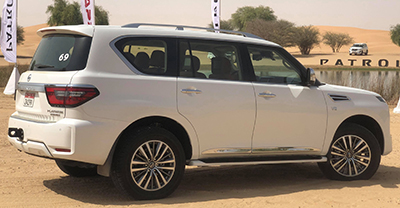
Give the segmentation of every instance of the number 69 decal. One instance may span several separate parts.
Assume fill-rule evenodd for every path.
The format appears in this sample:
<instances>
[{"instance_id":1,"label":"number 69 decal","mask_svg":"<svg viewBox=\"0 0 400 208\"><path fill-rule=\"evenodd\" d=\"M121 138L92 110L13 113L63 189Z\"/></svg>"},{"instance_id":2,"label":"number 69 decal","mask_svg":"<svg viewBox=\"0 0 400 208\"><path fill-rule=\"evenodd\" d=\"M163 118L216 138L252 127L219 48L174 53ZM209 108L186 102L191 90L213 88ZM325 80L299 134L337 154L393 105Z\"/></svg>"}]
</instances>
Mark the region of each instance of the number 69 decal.
<instances>
[{"instance_id":1,"label":"number 69 decal","mask_svg":"<svg viewBox=\"0 0 400 208\"><path fill-rule=\"evenodd\" d=\"M68 60L70 56L69 53L64 53L66 54L61 54L59 57L59 61L62 62L64 62Z\"/></svg>"}]
</instances>

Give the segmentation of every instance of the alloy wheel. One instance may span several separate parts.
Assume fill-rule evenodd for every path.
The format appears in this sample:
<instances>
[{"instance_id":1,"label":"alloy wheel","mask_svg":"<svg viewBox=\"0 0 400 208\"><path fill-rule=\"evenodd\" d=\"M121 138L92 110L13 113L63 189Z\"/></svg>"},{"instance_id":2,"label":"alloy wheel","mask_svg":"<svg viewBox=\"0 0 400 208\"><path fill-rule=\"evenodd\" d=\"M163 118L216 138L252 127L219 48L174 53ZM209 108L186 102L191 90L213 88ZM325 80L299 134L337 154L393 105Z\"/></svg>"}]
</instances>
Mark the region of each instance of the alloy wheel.
<instances>
[{"instance_id":1,"label":"alloy wheel","mask_svg":"<svg viewBox=\"0 0 400 208\"><path fill-rule=\"evenodd\" d=\"M175 172L176 161L175 158L174 153L170 147L165 143L161 141L156 140L152 140L144 143L140 146L136 150L132 157L131 162L130 170L132 178L137 185L137 186L146 191L156 191L162 188L167 185L173 176Z\"/></svg>"},{"instance_id":2,"label":"alloy wheel","mask_svg":"<svg viewBox=\"0 0 400 208\"><path fill-rule=\"evenodd\" d=\"M341 175L348 177L354 177L359 175L363 173L368 167L371 161L371 151L369 146L366 141L359 137L354 135L345 135L336 140L332 146L330 151L331 157L330 163L334 170Z\"/></svg>"}]
</instances>

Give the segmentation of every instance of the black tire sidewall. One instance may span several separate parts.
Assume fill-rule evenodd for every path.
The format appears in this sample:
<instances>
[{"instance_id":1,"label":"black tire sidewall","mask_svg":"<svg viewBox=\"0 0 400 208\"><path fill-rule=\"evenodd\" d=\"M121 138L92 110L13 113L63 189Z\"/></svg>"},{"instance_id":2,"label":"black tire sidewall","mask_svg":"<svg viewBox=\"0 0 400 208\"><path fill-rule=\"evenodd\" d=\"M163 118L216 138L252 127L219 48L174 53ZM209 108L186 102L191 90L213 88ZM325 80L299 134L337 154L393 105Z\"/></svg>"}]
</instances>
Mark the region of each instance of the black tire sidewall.
<instances>
[{"instance_id":1,"label":"black tire sidewall","mask_svg":"<svg viewBox=\"0 0 400 208\"><path fill-rule=\"evenodd\" d=\"M185 167L185 155L182 147L175 135L165 129L157 127L149 127L147 128L142 128L127 134L118 145L114 156L111 174L111 177L115 185L122 191L135 199L157 199L166 197L172 193L178 186L183 176ZM174 153L176 165L174 174L168 184L159 190L153 191L146 191L137 186L131 177L130 168L131 160L133 155L140 146L144 143L152 140L156 140L164 142L171 148Z\"/></svg>"},{"instance_id":2,"label":"black tire sidewall","mask_svg":"<svg viewBox=\"0 0 400 208\"><path fill-rule=\"evenodd\" d=\"M324 163L320 163L318 164L322 171L328 178L336 180L366 180L371 178L376 172L379 167L381 156L381 150L378 142L374 135L370 131L364 127L353 123L348 123L338 129L331 144L330 145L327 156L328 161ZM369 165L365 171L359 175L353 177L349 177L341 175L342 174L337 173L330 163L331 157L331 153L332 145L340 138L346 135L354 135L359 137L363 139L368 145L370 149L371 153L371 160Z\"/></svg>"}]
</instances>

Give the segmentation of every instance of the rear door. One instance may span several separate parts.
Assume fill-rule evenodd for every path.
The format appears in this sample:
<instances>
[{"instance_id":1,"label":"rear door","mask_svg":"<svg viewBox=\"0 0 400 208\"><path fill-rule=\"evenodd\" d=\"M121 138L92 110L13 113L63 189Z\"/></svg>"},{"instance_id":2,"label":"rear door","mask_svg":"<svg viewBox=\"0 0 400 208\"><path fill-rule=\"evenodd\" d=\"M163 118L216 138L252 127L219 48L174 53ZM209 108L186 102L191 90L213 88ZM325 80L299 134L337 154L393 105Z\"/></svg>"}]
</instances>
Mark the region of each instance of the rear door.
<instances>
[{"instance_id":1,"label":"rear door","mask_svg":"<svg viewBox=\"0 0 400 208\"><path fill-rule=\"evenodd\" d=\"M91 44L91 37L79 35L65 34L51 34L44 35L33 58L28 71L22 74L18 84L16 96L16 112L13 116L28 120L43 122L55 122L65 117L65 108L60 106L50 105L49 101L46 94L46 88L52 87L54 98L60 100L66 95L60 90L67 87L76 72L85 68Z\"/></svg>"},{"instance_id":2,"label":"rear door","mask_svg":"<svg viewBox=\"0 0 400 208\"><path fill-rule=\"evenodd\" d=\"M190 41L186 42L182 41L180 45L180 75L178 79L178 111L189 120L195 129L199 140L201 157L203 158L231 156L249 155L251 150L251 140L255 118L255 104L253 88L251 82L243 82L241 60L239 60L239 50L237 45L232 43L227 43L206 41Z\"/></svg>"}]
</instances>

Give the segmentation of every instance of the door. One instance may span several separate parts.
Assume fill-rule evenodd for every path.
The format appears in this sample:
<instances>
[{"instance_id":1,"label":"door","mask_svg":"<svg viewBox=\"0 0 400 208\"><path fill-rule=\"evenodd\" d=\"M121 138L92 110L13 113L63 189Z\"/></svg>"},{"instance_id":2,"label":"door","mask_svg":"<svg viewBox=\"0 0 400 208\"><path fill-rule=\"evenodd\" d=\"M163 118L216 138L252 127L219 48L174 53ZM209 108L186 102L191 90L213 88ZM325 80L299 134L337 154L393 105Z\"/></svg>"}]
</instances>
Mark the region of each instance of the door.
<instances>
[{"instance_id":1,"label":"door","mask_svg":"<svg viewBox=\"0 0 400 208\"><path fill-rule=\"evenodd\" d=\"M255 103L253 87L251 82L242 82L242 73L237 46L235 44L215 42L193 41L182 41L180 44L180 74L178 78L178 112L188 119L196 131L200 148L200 158L219 157L250 154L251 150L251 140L255 119Z\"/></svg>"},{"instance_id":2,"label":"door","mask_svg":"<svg viewBox=\"0 0 400 208\"><path fill-rule=\"evenodd\" d=\"M301 70L291 59L291 57L284 49L263 47L250 47L249 45L248 49L256 78L254 84L257 106L257 116L254 133L253 142L253 154L280 155L318 155L321 151L323 144L327 122L327 112L326 103L322 92L319 88L314 86L310 87L302 85Z\"/></svg>"}]
</instances>

